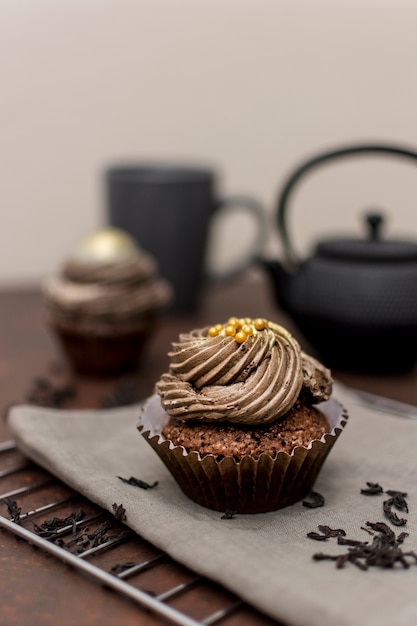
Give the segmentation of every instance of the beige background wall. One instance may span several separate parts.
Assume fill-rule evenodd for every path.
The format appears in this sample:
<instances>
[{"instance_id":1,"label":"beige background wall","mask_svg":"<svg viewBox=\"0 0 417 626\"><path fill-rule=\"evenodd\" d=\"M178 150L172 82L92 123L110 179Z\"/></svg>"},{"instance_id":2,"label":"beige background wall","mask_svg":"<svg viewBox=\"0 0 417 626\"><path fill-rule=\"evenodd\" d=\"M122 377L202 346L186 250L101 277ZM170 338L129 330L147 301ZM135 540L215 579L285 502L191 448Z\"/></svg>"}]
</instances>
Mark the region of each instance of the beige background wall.
<instances>
[{"instance_id":1,"label":"beige background wall","mask_svg":"<svg viewBox=\"0 0 417 626\"><path fill-rule=\"evenodd\" d=\"M0 0L0 284L35 281L54 270L79 239L106 220L101 172L109 163L127 159L169 158L210 163L219 169L219 190L224 193L245 192L260 198L271 217L279 187L292 167L319 150L358 140L392 141L417 148L417 3L413 0ZM382 204L390 215L389 233L417 236L417 164L384 159L361 159L330 167L305 180L291 206L291 226L296 247L302 255L322 231L361 231L359 220L364 206ZM237 254L245 237L236 237L237 225L229 223L221 237L220 265L228 260L224 244L230 248L229 256ZM274 236L267 246L272 253L280 250Z\"/></svg>"}]
</instances>

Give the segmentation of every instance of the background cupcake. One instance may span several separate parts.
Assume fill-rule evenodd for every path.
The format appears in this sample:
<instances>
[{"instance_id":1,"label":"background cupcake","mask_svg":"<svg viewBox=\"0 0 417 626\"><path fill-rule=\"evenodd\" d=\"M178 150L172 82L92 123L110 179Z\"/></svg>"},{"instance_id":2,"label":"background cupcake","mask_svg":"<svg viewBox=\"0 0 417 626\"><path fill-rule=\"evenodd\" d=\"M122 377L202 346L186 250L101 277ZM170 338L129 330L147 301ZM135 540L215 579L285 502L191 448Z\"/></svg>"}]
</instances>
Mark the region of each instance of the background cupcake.
<instances>
[{"instance_id":1,"label":"background cupcake","mask_svg":"<svg viewBox=\"0 0 417 626\"><path fill-rule=\"evenodd\" d=\"M207 507L223 511L228 509L243 513L265 512L290 505L305 497L312 488L326 457L346 422L346 416L338 403L331 399L332 381L330 372L317 361L303 352L295 339L281 326L262 319L232 318L226 323L182 335L169 354L171 367L156 384L156 393L145 406L139 427L145 437L161 457L185 493L194 500Z\"/></svg>"},{"instance_id":2,"label":"background cupcake","mask_svg":"<svg viewBox=\"0 0 417 626\"><path fill-rule=\"evenodd\" d=\"M157 267L153 258L139 249L131 237L118 229L107 228L97 231L82 241L71 256L64 264L59 275L47 279L43 285L51 325L56 333L70 362L77 371L89 374L109 374L135 367L152 332L156 317L169 300L171 291L167 283L157 276Z\"/></svg>"}]
</instances>

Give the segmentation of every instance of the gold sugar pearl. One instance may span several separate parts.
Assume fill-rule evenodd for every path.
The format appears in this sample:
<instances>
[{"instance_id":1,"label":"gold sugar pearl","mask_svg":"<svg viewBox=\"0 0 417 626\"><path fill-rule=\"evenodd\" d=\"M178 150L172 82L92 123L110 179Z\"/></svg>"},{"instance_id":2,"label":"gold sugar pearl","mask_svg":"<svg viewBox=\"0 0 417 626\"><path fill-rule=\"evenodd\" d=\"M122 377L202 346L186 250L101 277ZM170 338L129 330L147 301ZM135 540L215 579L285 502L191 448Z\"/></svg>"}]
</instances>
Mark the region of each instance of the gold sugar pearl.
<instances>
[{"instance_id":1,"label":"gold sugar pearl","mask_svg":"<svg viewBox=\"0 0 417 626\"><path fill-rule=\"evenodd\" d=\"M266 319L260 318L258 318L254 320L253 324L256 330L263 330L267 327L268 323Z\"/></svg>"},{"instance_id":2,"label":"gold sugar pearl","mask_svg":"<svg viewBox=\"0 0 417 626\"><path fill-rule=\"evenodd\" d=\"M244 343L247 338L247 334L242 330L241 330L236 333L235 337L234 337L237 343Z\"/></svg>"},{"instance_id":3,"label":"gold sugar pearl","mask_svg":"<svg viewBox=\"0 0 417 626\"><path fill-rule=\"evenodd\" d=\"M233 337L237 343L241 343L245 342L247 338L268 327L269 323L266 319L262 318L253 319L248 317L242 318L230 317L227 323L223 324L216 324L208 329L208 336L213 337L221 336L222 337Z\"/></svg>"},{"instance_id":4,"label":"gold sugar pearl","mask_svg":"<svg viewBox=\"0 0 417 626\"><path fill-rule=\"evenodd\" d=\"M250 336L254 334L254 330L253 326L249 324L244 324L246 325L243 325L241 330L247 335Z\"/></svg>"}]
</instances>

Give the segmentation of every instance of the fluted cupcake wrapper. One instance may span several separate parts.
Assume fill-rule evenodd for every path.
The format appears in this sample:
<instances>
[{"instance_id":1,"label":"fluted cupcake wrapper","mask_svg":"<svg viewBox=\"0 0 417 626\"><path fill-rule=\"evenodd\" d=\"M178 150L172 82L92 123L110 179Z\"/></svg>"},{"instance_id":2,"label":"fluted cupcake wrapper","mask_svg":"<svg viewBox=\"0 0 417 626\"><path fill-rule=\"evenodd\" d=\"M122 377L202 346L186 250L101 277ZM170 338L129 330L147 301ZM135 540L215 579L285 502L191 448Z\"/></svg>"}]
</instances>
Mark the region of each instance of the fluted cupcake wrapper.
<instances>
[{"instance_id":1,"label":"fluted cupcake wrapper","mask_svg":"<svg viewBox=\"0 0 417 626\"><path fill-rule=\"evenodd\" d=\"M156 452L167 467L184 493L192 500L203 506L223 512L228 510L238 513L258 513L271 511L286 507L304 498L312 488L327 456L347 422L348 417L346 412L338 402L332 399L317 406L325 414L330 426L330 432L318 440L313 440L308 447L296 447L290 454L281 451L273 458L264 453L257 459L247 456L238 461L231 457L225 457L217 461L215 456L210 454L203 457L197 452L187 452L183 446L176 446L160 433L170 418L161 406L159 396L154 395L145 403L138 427L139 431Z\"/></svg>"}]
</instances>

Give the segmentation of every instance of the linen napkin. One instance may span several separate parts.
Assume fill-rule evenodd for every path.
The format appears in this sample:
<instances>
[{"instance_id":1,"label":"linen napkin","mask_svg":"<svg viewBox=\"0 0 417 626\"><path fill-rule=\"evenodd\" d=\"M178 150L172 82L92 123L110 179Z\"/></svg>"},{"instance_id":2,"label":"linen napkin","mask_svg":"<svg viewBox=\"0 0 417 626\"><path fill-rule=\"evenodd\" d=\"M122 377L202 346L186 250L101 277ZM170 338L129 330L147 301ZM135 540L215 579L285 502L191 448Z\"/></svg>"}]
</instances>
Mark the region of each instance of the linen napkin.
<instances>
[{"instance_id":1,"label":"linen napkin","mask_svg":"<svg viewBox=\"0 0 417 626\"><path fill-rule=\"evenodd\" d=\"M349 391L338 385L334 395L350 413L348 423L325 463L315 487L325 498L325 506L311 510L300 503L279 511L254 515L237 515L230 519L222 519L222 514L199 506L183 495L165 467L136 429L141 406L97 411L66 411L27 406L14 407L9 416L10 430L18 445L26 455L93 501L111 511L113 503L122 504L126 510L127 523L133 530L180 562L230 589L268 615L293 626L393 626L414 626L417 622L417 567L385 569L374 567L363 572L350 562L338 570L333 560L315 561L312 557L314 553L340 554L349 548L337 545L335 538L318 543L306 536L321 525L345 529L347 537L364 541L373 539L364 529L366 521L391 523L383 515L383 502L388 495L367 496L360 493L368 482L377 482L386 490L407 491L410 513L400 512L408 523L401 528L391 527L397 535L401 530L410 534L402 546L403 551L417 550L417 422L362 406ZM143 490L123 483L116 476L139 478L150 483L158 481L156 489Z\"/></svg>"}]
</instances>

